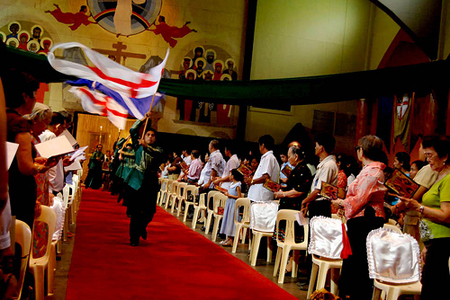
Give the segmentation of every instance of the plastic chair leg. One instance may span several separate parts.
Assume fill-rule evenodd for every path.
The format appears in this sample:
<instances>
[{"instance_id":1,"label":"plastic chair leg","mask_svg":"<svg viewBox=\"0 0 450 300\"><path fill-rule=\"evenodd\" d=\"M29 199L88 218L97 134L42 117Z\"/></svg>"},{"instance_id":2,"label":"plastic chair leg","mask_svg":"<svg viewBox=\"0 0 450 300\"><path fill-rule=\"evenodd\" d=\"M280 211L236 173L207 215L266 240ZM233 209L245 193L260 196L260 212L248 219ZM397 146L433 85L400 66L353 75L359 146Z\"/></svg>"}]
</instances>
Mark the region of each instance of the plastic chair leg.
<instances>
[{"instance_id":1,"label":"plastic chair leg","mask_svg":"<svg viewBox=\"0 0 450 300\"><path fill-rule=\"evenodd\" d=\"M376 287L373 288L373 293L372 300L379 300L381 295L381 290Z\"/></svg>"},{"instance_id":2,"label":"plastic chair leg","mask_svg":"<svg viewBox=\"0 0 450 300\"><path fill-rule=\"evenodd\" d=\"M183 222L186 222L189 211L190 206L194 204L190 202L185 202L185 210L183 220Z\"/></svg>"},{"instance_id":3,"label":"plastic chair leg","mask_svg":"<svg viewBox=\"0 0 450 300\"><path fill-rule=\"evenodd\" d=\"M290 247L286 246L283 249L280 265L280 270L279 274L278 283L284 283L285 273L286 268L289 257Z\"/></svg>"},{"instance_id":4,"label":"plastic chair leg","mask_svg":"<svg viewBox=\"0 0 450 300\"><path fill-rule=\"evenodd\" d=\"M269 263L273 262L272 261L272 255L273 257L272 251L269 246L269 243L267 246L267 260L265 260Z\"/></svg>"},{"instance_id":5,"label":"plastic chair leg","mask_svg":"<svg viewBox=\"0 0 450 300\"><path fill-rule=\"evenodd\" d=\"M192 229L195 229L196 227L197 222L200 210L201 209L197 206L195 206L194 209L194 214L192 224Z\"/></svg>"},{"instance_id":6,"label":"plastic chair leg","mask_svg":"<svg viewBox=\"0 0 450 300\"><path fill-rule=\"evenodd\" d=\"M279 247L277 250L277 254L276 254L274 270L273 275L274 277L277 276L280 264L282 254L281 251L282 253L282 248Z\"/></svg>"},{"instance_id":7,"label":"plastic chair leg","mask_svg":"<svg viewBox=\"0 0 450 300\"><path fill-rule=\"evenodd\" d=\"M208 234L209 232L210 227L212 219L212 217L213 213L211 211L208 215L206 225L205 234Z\"/></svg>"},{"instance_id":8,"label":"plastic chair leg","mask_svg":"<svg viewBox=\"0 0 450 300\"><path fill-rule=\"evenodd\" d=\"M56 243L52 242L50 252L49 260L47 270L47 291L48 295L53 294L53 288L54 278L56 266Z\"/></svg>"},{"instance_id":9,"label":"plastic chair leg","mask_svg":"<svg viewBox=\"0 0 450 300\"><path fill-rule=\"evenodd\" d=\"M326 266L322 265L319 269L318 273L317 288L315 289L319 289L319 290L325 287L325 285L327 277L328 269Z\"/></svg>"},{"instance_id":10,"label":"plastic chair leg","mask_svg":"<svg viewBox=\"0 0 450 300\"><path fill-rule=\"evenodd\" d=\"M176 205L177 207L177 197L172 197L172 201L171 212L173 215Z\"/></svg>"},{"instance_id":11,"label":"plastic chair leg","mask_svg":"<svg viewBox=\"0 0 450 300\"><path fill-rule=\"evenodd\" d=\"M256 262L259 249L261 239L261 235L259 234L254 234L253 243L251 250L251 266L256 266Z\"/></svg>"},{"instance_id":12,"label":"plastic chair leg","mask_svg":"<svg viewBox=\"0 0 450 300\"><path fill-rule=\"evenodd\" d=\"M305 298L309 299L311 294L312 294L316 281L319 267L317 264L313 263L312 266L311 272L309 285L307 295L307 297Z\"/></svg>"},{"instance_id":13,"label":"plastic chair leg","mask_svg":"<svg viewBox=\"0 0 450 300\"><path fill-rule=\"evenodd\" d=\"M236 228L233 242L232 253L236 253L239 240L239 235L241 231L242 227L242 226L239 222L237 225L236 223Z\"/></svg>"},{"instance_id":14,"label":"plastic chair leg","mask_svg":"<svg viewBox=\"0 0 450 300\"><path fill-rule=\"evenodd\" d=\"M339 290L338 288L338 284L340 272L340 269L336 268L332 268L334 269L331 269L331 276L330 289L332 294L338 295Z\"/></svg>"},{"instance_id":15,"label":"plastic chair leg","mask_svg":"<svg viewBox=\"0 0 450 300\"><path fill-rule=\"evenodd\" d=\"M215 219L213 228L212 237L212 241L214 242L216 241L219 228L219 224L222 218L222 216L216 216Z\"/></svg>"},{"instance_id":16,"label":"plastic chair leg","mask_svg":"<svg viewBox=\"0 0 450 300\"><path fill-rule=\"evenodd\" d=\"M178 205L177 217L179 217L182 209L182 203L185 201L181 199L180 198Z\"/></svg>"},{"instance_id":17,"label":"plastic chair leg","mask_svg":"<svg viewBox=\"0 0 450 300\"><path fill-rule=\"evenodd\" d=\"M157 202L156 200L157 205L160 205L161 195L161 191L158 191L157 196Z\"/></svg>"},{"instance_id":18,"label":"plastic chair leg","mask_svg":"<svg viewBox=\"0 0 450 300\"><path fill-rule=\"evenodd\" d=\"M44 300L45 297L44 292L44 272L45 270L43 265L35 265L33 266L34 272L33 271L35 286L35 300Z\"/></svg>"},{"instance_id":19,"label":"plastic chair leg","mask_svg":"<svg viewBox=\"0 0 450 300\"><path fill-rule=\"evenodd\" d=\"M246 237L247 233L247 227L243 227L242 236L241 243L245 244Z\"/></svg>"}]
</instances>

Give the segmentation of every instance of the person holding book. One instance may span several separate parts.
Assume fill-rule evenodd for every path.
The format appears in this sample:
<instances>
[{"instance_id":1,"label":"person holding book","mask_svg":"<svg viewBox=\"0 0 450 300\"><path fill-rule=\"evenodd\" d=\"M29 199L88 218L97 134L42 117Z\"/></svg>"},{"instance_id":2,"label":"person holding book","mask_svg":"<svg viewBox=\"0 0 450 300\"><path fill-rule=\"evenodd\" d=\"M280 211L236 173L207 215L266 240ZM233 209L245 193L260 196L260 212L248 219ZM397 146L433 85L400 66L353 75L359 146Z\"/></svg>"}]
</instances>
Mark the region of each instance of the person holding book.
<instances>
[{"instance_id":1,"label":"person holding book","mask_svg":"<svg viewBox=\"0 0 450 300\"><path fill-rule=\"evenodd\" d=\"M450 141L449 137L436 135L425 137L422 143L423 153L427 160L432 171L437 172L437 177L436 181L425 194L423 194L421 203L415 199L399 197L402 202L409 209L419 212L422 220L420 221L421 239L425 246L422 251L421 255L423 262L421 299L425 300L442 298L442 290L450 281L449 267L448 262L450 255L450 159ZM416 174L416 181L419 174Z\"/></svg>"},{"instance_id":2,"label":"person holding book","mask_svg":"<svg viewBox=\"0 0 450 300\"><path fill-rule=\"evenodd\" d=\"M286 209L301 210L302 201L307 196L311 186L312 180L311 170L307 167L305 159L306 153L302 147L295 146L291 146L288 151L288 156L287 154L288 161L293 168L286 182L286 186L279 191L274 193L275 197L280 199L279 210ZM303 229L296 221L295 224L295 236L296 242L301 242L304 236ZM286 268L286 272L292 272L292 261L293 257L292 255ZM280 233L284 231L286 224L280 222L279 229L280 229ZM294 257L298 257L299 251L294 251ZM275 234L279 234L276 231Z\"/></svg>"},{"instance_id":3,"label":"person holding book","mask_svg":"<svg viewBox=\"0 0 450 300\"><path fill-rule=\"evenodd\" d=\"M279 166L277 161L273 153L274 141L273 137L269 135L265 135L260 137L258 141L261 157L260 162L255 172L253 177L249 183L248 198L252 201L268 201L274 199L274 195L272 191L263 187L263 184L268 180L278 182L279 172Z\"/></svg>"},{"instance_id":4,"label":"person holding book","mask_svg":"<svg viewBox=\"0 0 450 300\"><path fill-rule=\"evenodd\" d=\"M33 228L37 196L37 187L34 175L44 173L56 164L56 160L48 160L38 156L32 142L32 123L21 116L31 113L36 101L35 94L40 85L32 76L18 71L9 71L8 76L2 77L4 87L5 101L7 109L7 141L19 144L18 150L9 170L9 193L11 209L11 215L16 216L16 218L23 221Z\"/></svg>"},{"instance_id":5,"label":"person holding book","mask_svg":"<svg viewBox=\"0 0 450 300\"><path fill-rule=\"evenodd\" d=\"M304 199L302 204L303 208L302 209L305 215L307 210L309 218L316 216L320 216L331 217L331 205L329 200L320 194L323 182L336 186L337 186L338 174L339 171L335 159L334 155L330 154L334 151L335 145L335 138L329 134L324 133L322 134L318 134L315 138L315 155L319 157L320 161L311 186L311 193Z\"/></svg>"},{"instance_id":6,"label":"person holding book","mask_svg":"<svg viewBox=\"0 0 450 300\"><path fill-rule=\"evenodd\" d=\"M237 169L232 169L230 176L231 183L227 190L224 194L228 197L226 202L220 233L226 235L227 239L221 242L220 245L225 246L232 246L236 229L235 222L235 209L236 199L241 198L241 187L243 176Z\"/></svg>"},{"instance_id":7,"label":"person holding book","mask_svg":"<svg viewBox=\"0 0 450 300\"><path fill-rule=\"evenodd\" d=\"M224 152L226 157L228 157L222 177L217 177L213 182L215 186L220 185L223 189L228 189L231 183L231 170L239 168L240 164L238 157L235 153L234 144L233 146L230 142L225 148Z\"/></svg>"},{"instance_id":8,"label":"person holding book","mask_svg":"<svg viewBox=\"0 0 450 300\"><path fill-rule=\"evenodd\" d=\"M344 255L341 277L339 283L340 297L359 300L372 299L373 281L369 278L367 254L366 249L366 239L369 232L375 229L383 227L385 221L384 200L387 189L383 184L385 180L383 171L385 164L381 162L383 151L383 142L379 137L372 135L361 137L356 148L358 160L361 161L364 167L360 173L349 187L346 198L331 201L335 207L344 209L346 220L347 218L348 237L352 252L346 259Z\"/></svg>"}]
</instances>

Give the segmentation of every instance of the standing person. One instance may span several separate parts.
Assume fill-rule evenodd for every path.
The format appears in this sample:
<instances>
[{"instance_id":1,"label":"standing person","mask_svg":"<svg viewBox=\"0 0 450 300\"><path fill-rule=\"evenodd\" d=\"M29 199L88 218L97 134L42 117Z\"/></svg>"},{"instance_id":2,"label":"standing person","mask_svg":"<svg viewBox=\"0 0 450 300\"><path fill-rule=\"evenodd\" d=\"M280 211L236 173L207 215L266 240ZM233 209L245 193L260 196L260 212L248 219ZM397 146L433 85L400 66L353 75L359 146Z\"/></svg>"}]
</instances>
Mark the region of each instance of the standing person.
<instances>
[{"instance_id":1,"label":"standing person","mask_svg":"<svg viewBox=\"0 0 450 300\"><path fill-rule=\"evenodd\" d=\"M237 169L240 165L240 163L238 157L235 153L235 150L233 145L232 144L228 144L225 148L224 152L226 157L228 157L228 161L226 163L225 169L221 177L216 178L213 183L217 186L219 185L223 188L228 189L231 183L231 172L233 169Z\"/></svg>"},{"instance_id":2,"label":"standing person","mask_svg":"<svg viewBox=\"0 0 450 300\"><path fill-rule=\"evenodd\" d=\"M259 138L258 142L261 155L262 155L258 166L251 181L249 183L250 187L248 193L248 198L252 201L269 201L274 199L274 192L263 187L263 185L267 179L269 179L275 182L278 182L279 170L279 166L277 161L273 153L274 141L273 137L269 135L264 135Z\"/></svg>"},{"instance_id":3,"label":"standing person","mask_svg":"<svg viewBox=\"0 0 450 300\"><path fill-rule=\"evenodd\" d=\"M281 187L286 187L286 183L288 179L288 176L283 173L283 170L287 167L291 170L295 167L291 165L287 156L286 157L286 153L281 153L280 156L281 163L280 168L280 181ZM287 148L290 149L290 148L291 147Z\"/></svg>"},{"instance_id":4,"label":"standing person","mask_svg":"<svg viewBox=\"0 0 450 300\"><path fill-rule=\"evenodd\" d=\"M241 198L241 187L243 176L237 169L232 169L230 175L231 183L228 189L228 191L224 194L228 197L226 203L224 211L223 219L220 231L221 234L225 234L227 237L227 239L221 242L220 245L225 246L232 246L236 229L235 220L235 207L237 199Z\"/></svg>"},{"instance_id":5,"label":"standing person","mask_svg":"<svg viewBox=\"0 0 450 300\"><path fill-rule=\"evenodd\" d=\"M138 246L140 238L147 239L147 225L151 222L156 211L156 204L157 194L159 190L158 173L159 167L163 159L163 151L161 147L157 146L156 141L156 137L157 131L148 126L142 138L139 135L140 128L143 123L141 120L137 120L131 128L130 133L136 150L135 159L135 164L133 170L125 180L129 187L127 190L128 206L127 212L130 214L130 225L129 230L131 246Z\"/></svg>"},{"instance_id":6,"label":"standing person","mask_svg":"<svg viewBox=\"0 0 450 300\"><path fill-rule=\"evenodd\" d=\"M386 167L384 163L380 162L383 152L383 141L377 136L369 135L361 138L356 148L358 159L364 165L363 169L350 186L346 198L332 201L334 206L343 208L345 212L345 216L347 220L347 231L352 253L348 258L344 258L341 275L339 283L340 297L347 299L367 300L372 299L373 281L369 278L367 254L366 249L366 239L369 232L375 229L383 227L385 214L384 209L384 200L387 189L383 184L385 180L383 170Z\"/></svg>"},{"instance_id":7,"label":"standing person","mask_svg":"<svg viewBox=\"0 0 450 300\"><path fill-rule=\"evenodd\" d=\"M421 230L421 237L425 246L421 254L423 262L421 300L438 299L442 299L442 290L450 281L449 267L448 263L450 255L450 168L449 162L450 154L450 140L448 137L436 136L425 137L422 144L425 156L431 169L439 174L436 182L431 187L422 197L422 204L416 200L400 197L401 201L410 209L420 212L422 219L420 226Z\"/></svg>"},{"instance_id":8,"label":"standing person","mask_svg":"<svg viewBox=\"0 0 450 300\"><path fill-rule=\"evenodd\" d=\"M393 167L398 169L404 173L405 174L409 176L410 166L410 157L408 153L404 152L397 152L395 155L393 165Z\"/></svg>"},{"instance_id":9,"label":"standing person","mask_svg":"<svg viewBox=\"0 0 450 300\"><path fill-rule=\"evenodd\" d=\"M7 141L19 144L18 150L9 170L9 193L11 208L11 214L18 219L24 221L32 229L34 224L37 194L37 187L34 175L40 173L44 173L48 171L50 167L54 166L54 163L50 164L49 160L37 156L36 150L32 144L31 129L31 122L21 117L26 114L30 114L36 102L35 94L40 84L31 76L27 74L15 71L10 71L7 76L2 78L4 84L4 88L7 110Z\"/></svg>"},{"instance_id":10,"label":"standing person","mask_svg":"<svg viewBox=\"0 0 450 300\"><path fill-rule=\"evenodd\" d=\"M191 162L189 168L189 169L186 175L188 184L196 184L198 181L200 177L202 170L203 166L202 163L199 158L200 154L197 150L192 150L191 155Z\"/></svg>"},{"instance_id":11,"label":"standing person","mask_svg":"<svg viewBox=\"0 0 450 300\"><path fill-rule=\"evenodd\" d=\"M320 216L331 217L331 208L330 201L320 195L320 192L322 187L322 183L327 183L337 187L338 173L339 171L334 156L330 154L334 151L335 143L335 139L332 135L323 133L325 134L320 134L315 137L315 155L319 157L320 161L319 165L317 166L317 170L312 183L311 192L303 201L303 211L308 211L309 218L313 218L315 216Z\"/></svg>"},{"instance_id":12,"label":"standing person","mask_svg":"<svg viewBox=\"0 0 450 300\"><path fill-rule=\"evenodd\" d=\"M101 187L102 183L102 165L105 158L105 156L102 152L103 146L100 144L98 144L89 161L89 165L88 167L89 169L88 174L85 181L85 188L99 189Z\"/></svg>"},{"instance_id":13,"label":"standing person","mask_svg":"<svg viewBox=\"0 0 450 300\"><path fill-rule=\"evenodd\" d=\"M57 165L50 169L48 174L49 176L49 189L55 196L63 190L64 186L64 166L67 166L70 162L70 157L67 157L62 160L58 161ZM53 139L60 135L68 126L66 118L59 112L53 112L52 120L45 131L39 135L39 139L43 142Z\"/></svg>"},{"instance_id":14,"label":"standing person","mask_svg":"<svg viewBox=\"0 0 450 300\"><path fill-rule=\"evenodd\" d=\"M202 186L202 191L198 191L201 193L206 192L210 189L214 189L214 184L213 182L216 177L222 177L225 167L224 160L219 148L220 145L218 140L212 140L209 144L208 149L210 153L209 157L209 161L211 172L207 182Z\"/></svg>"},{"instance_id":15,"label":"standing person","mask_svg":"<svg viewBox=\"0 0 450 300\"><path fill-rule=\"evenodd\" d=\"M403 232L409 234L415 238L418 242L422 250L423 244L420 237L420 232L419 225L421 218L421 213L413 209L409 209L406 207L404 202L400 201L395 205L391 208L393 215L397 215L405 211L404 215L404 219ZM420 185L419 189L415 192L412 198L420 202L421 202L423 196L432 186L436 181L438 177L438 172L432 169L430 165L427 164L418 170L417 174L410 172L411 178ZM419 149L419 160L417 164L425 163L425 159L426 159L424 154L423 143L421 143ZM415 163L413 163L410 170L412 170Z\"/></svg>"}]
</instances>

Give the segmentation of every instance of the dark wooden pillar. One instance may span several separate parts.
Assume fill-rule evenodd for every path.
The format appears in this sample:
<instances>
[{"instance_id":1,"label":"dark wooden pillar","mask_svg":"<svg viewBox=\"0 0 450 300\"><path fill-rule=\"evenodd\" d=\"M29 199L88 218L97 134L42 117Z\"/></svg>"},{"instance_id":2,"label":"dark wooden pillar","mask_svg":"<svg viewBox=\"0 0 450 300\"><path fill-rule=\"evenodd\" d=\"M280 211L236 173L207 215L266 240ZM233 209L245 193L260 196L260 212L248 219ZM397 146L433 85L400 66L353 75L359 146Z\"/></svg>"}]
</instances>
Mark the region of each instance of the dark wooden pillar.
<instances>
[{"instance_id":1,"label":"dark wooden pillar","mask_svg":"<svg viewBox=\"0 0 450 300\"><path fill-rule=\"evenodd\" d=\"M356 142L362 137L370 133L370 125L369 127L371 115L369 113L369 106L370 104L368 100L363 98L363 99L358 100L357 110L356 129L355 140Z\"/></svg>"}]
</instances>

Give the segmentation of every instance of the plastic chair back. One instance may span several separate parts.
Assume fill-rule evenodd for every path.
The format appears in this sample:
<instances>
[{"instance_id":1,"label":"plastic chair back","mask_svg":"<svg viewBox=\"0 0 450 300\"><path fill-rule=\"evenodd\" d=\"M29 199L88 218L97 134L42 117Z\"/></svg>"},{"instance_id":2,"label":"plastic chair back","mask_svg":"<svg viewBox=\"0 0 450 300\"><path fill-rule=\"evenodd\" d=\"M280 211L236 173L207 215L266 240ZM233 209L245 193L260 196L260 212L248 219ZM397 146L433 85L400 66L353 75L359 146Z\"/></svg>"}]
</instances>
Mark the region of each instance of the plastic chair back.
<instances>
[{"instance_id":1,"label":"plastic chair back","mask_svg":"<svg viewBox=\"0 0 450 300\"><path fill-rule=\"evenodd\" d=\"M246 224L250 225L250 199L246 198L240 198L236 200L235 209L235 223ZM240 214L240 208L243 207L243 211L241 216Z\"/></svg>"},{"instance_id":2,"label":"plastic chair back","mask_svg":"<svg viewBox=\"0 0 450 300\"><path fill-rule=\"evenodd\" d=\"M279 234L276 235L277 243L279 245L287 244L298 247L301 245L306 248L301 250L306 250L307 243L309 234L309 226L304 224L304 237L303 242L299 243L295 243L295 222L297 224L296 215L300 212L296 210L285 209L281 209L277 214L276 229L278 233L279 225L280 221L286 221L286 224L284 240L281 239Z\"/></svg>"},{"instance_id":3,"label":"plastic chair back","mask_svg":"<svg viewBox=\"0 0 450 300\"><path fill-rule=\"evenodd\" d=\"M21 246L21 256L20 271L20 275L18 279L17 277L19 288L19 295L18 299L20 299L21 294L28 263L31 249L31 239L32 235L30 227L24 222L16 219L15 228L15 242Z\"/></svg>"}]
</instances>

